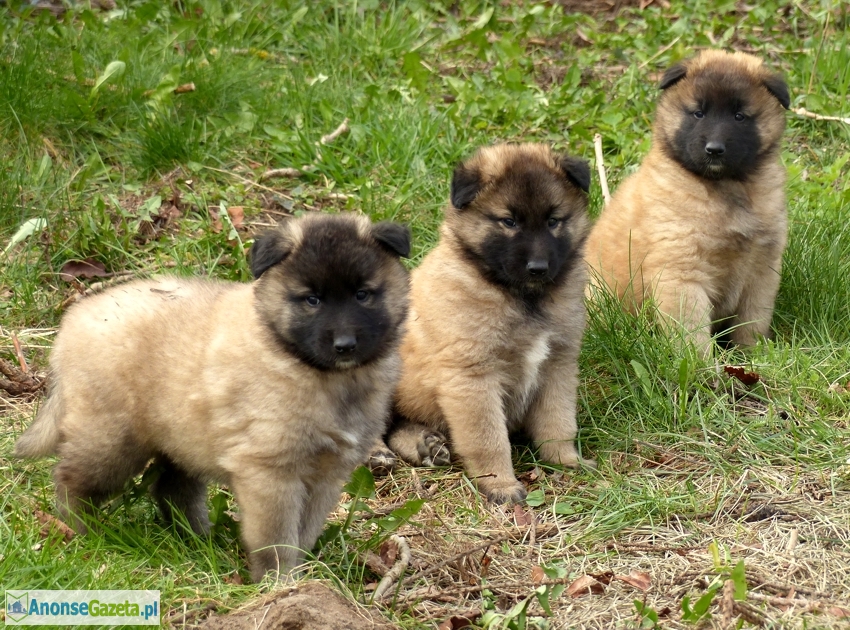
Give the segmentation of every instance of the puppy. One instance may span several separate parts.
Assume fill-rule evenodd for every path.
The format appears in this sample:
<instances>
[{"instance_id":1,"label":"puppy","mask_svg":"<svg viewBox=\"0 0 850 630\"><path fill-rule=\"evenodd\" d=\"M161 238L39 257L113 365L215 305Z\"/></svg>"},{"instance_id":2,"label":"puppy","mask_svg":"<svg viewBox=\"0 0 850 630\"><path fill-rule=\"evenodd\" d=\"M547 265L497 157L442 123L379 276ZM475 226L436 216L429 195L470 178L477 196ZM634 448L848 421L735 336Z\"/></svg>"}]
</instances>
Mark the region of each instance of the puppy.
<instances>
[{"instance_id":1,"label":"puppy","mask_svg":"<svg viewBox=\"0 0 850 630\"><path fill-rule=\"evenodd\" d=\"M710 353L710 335L727 331L732 342L752 346L759 336L767 336L780 280L781 259L786 242L787 219L784 189L785 171L780 161L780 145L790 100L787 84L752 55L710 50L670 68L660 83L663 93L657 107L652 148L637 172L621 185L593 228L584 255L593 272L591 281L608 288L633 312L652 296L667 325L682 325L705 356Z\"/></svg>"},{"instance_id":2,"label":"puppy","mask_svg":"<svg viewBox=\"0 0 850 630\"><path fill-rule=\"evenodd\" d=\"M539 448L543 460L572 467L592 463L581 459L575 447L576 421L577 360L585 324L584 290L587 276L581 253L589 226L586 211L590 174L587 162L569 156L555 156L547 146L535 144L501 145L484 148L455 169L440 242L411 275L411 310L401 350L403 365L395 406L398 417L387 438L390 448L412 465L448 465L450 456L444 433L450 437L451 446L487 498L495 502L516 502L526 497L524 486L514 477L508 433L524 428Z\"/></svg>"},{"instance_id":3,"label":"puppy","mask_svg":"<svg viewBox=\"0 0 850 630\"><path fill-rule=\"evenodd\" d=\"M164 468L152 491L165 517L170 520L174 509L182 511L197 534L209 531L206 497L207 480L220 480L232 488L242 515L242 535L250 557L252 578L259 582L268 571L277 577L301 562L303 550L311 550L348 477L384 432L400 367L398 348L408 304L408 275L398 258L409 254L409 229L393 223L371 224L364 216L309 215L257 238L251 251L252 285L196 279L159 278L122 285L78 303L64 317L50 359L53 390L33 424L17 441L15 453L19 458L59 454L55 477L59 511L84 532L79 513L117 492L153 458Z\"/></svg>"}]
</instances>

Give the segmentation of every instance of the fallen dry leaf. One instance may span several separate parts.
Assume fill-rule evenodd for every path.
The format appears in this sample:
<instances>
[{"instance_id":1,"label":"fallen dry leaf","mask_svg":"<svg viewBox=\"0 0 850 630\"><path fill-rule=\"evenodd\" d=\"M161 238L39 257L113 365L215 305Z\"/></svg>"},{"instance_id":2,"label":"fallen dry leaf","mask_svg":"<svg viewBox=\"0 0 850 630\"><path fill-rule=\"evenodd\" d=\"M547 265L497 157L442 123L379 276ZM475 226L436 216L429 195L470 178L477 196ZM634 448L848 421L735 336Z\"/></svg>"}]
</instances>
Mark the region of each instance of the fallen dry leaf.
<instances>
[{"instance_id":1,"label":"fallen dry leaf","mask_svg":"<svg viewBox=\"0 0 850 630\"><path fill-rule=\"evenodd\" d=\"M746 372L743 368L731 366L725 366L724 371L746 385L752 385L756 383L760 380L760 374L753 372Z\"/></svg>"},{"instance_id":2,"label":"fallen dry leaf","mask_svg":"<svg viewBox=\"0 0 850 630\"><path fill-rule=\"evenodd\" d=\"M614 579L624 582L640 590L644 591L648 590L651 585L651 579L648 573L640 571L632 571L627 575L615 575Z\"/></svg>"},{"instance_id":3,"label":"fallen dry leaf","mask_svg":"<svg viewBox=\"0 0 850 630\"><path fill-rule=\"evenodd\" d=\"M476 611L472 611L470 612L453 616L443 621L437 626L437 630L460 630L464 628L469 628L481 615L481 613Z\"/></svg>"},{"instance_id":4,"label":"fallen dry leaf","mask_svg":"<svg viewBox=\"0 0 850 630\"><path fill-rule=\"evenodd\" d=\"M391 539L387 539L382 545L379 551L379 555L381 560L386 567L392 567L395 563L398 553L398 544Z\"/></svg>"},{"instance_id":5,"label":"fallen dry leaf","mask_svg":"<svg viewBox=\"0 0 850 630\"><path fill-rule=\"evenodd\" d=\"M234 228L238 229L242 227L244 222L244 207L240 206L232 206L227 208L227 212L230 218Z\"/></svg>"},{"instance_id":6,"label":"fallen dry leaf","mask_svg":"<svg viewBox=\"0 0 850 630\"><path fill-rule=\"evenodd\" d=\"M593 577L589 575L584 575L574 581L567 587L566 592L570 597L575 598L590 594L599 594L604 593L604 586Z\"/></svg>"},{"instance_id":7,"label":"fallen dry leaf","mask_svg":"<svg viewBox=\"0 0 850 630\"><path fill-rule=\"evenodd\" d=\"M70 542L76 534L69 526L57 518L43 511L36 509L34 514L39 522L43 524L40 532L42 537L46 538L49 534L52 528L63 536L66 542Z\"/></svg>"},{"instance_id":8,"label":"fallen dry leaf","mask_svg":"<svg viewBox=\"0 0 850 630\"><path fill-rule=\"evenodd\" d=\"M850 610L845 609L838 606L832 606L827 610L830 614L838 618L850 618Z\"/></svg>"},{"instance_id":9,"label":"fallen dry leaf","mask_svg":"<svg viewBox=\"0 0 850 630\"><path fill-rule=\"evenodd\" d=\"M244 581L239 573L233 573L233 574L226 576L224 580L226 584L227 583L235 585L243 585Z\"/></svg>"},{"instance_id":10,"label":"fallen dry leaf","mask_svg":"<svg viewBox=\"0 0 850 630\"><path fill-rule=\"evenodd\" d=\"M83 261L69 261L64 264L59 274L60 279L67 282L71 282L76 278L108 277L112 275L106 271L104 264L91 259L87 259Z\"/></svg>"},{"instance_id":11,"label":"fallen dry leaf","mask_svg":"<svg viewBox=\"0 0 850 630\"><path fill-rule=\"evenodd\" d=\"M531 571L531 578L532 582L536 585L541 583L546 577L544 570L539 566L534 566Z\"/></svg>"},{"instance_id":12,"label":"fallen dry leaf","mask_svg":"<svg viewBox=\"0 0 850 630\"><path fill-rule=\"evenodd\" d=\"M610 584L615 577L613 571L606 571L601 573L590 574L591 578L592 577L602 584L606 586Z\"/></svg>"},{"instance_id":13,"label":"fallen dry leaf","mask_svg":"<svg viewBox=\"0 0 850 630\"><path fill-rule=\"evenodd\" d=\"M525 526L532 525L535 520L533 512L531 510L527 510L518 504L515 504L513 513L516 525L519 526Z\"/></svg>"}]
</instances>

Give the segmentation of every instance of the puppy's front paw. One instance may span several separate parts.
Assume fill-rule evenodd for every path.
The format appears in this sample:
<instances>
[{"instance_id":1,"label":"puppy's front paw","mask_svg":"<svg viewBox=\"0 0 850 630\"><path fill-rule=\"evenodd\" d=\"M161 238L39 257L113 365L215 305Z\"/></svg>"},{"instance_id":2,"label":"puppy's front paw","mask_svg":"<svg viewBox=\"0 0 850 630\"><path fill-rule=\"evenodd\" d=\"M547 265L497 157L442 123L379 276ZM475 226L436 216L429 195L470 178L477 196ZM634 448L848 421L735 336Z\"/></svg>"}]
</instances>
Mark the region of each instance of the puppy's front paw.
<instances>
[{"instance_id":1,"label":"puppy's front paw","mask_svg":"<svg viewBox=\"0 0 850 630\"><path fill-rule=\"evenodd\" d=\"M448 445L448 441L441 433L434 431L428 431L422 433L421 437L417 445L417 449L423 466L432 467L448 466L451 462L451 454Z\"/></svg>"},{"instance_id":2,"label":"puppy's front paw","mask_svg":"<svg viewBox=\"0 0 850 630\"><path fill-rule=\"evenodd\" d=\"M395 468L397 464L397 459L395 455L389 448L382 444L380 444L371 452L367 464L368 467L376 477L382 477L391 473Z\"/></svg>"},{"instance_id":3,"label":"puppy's front paw","mask_svg":"<svg viewBox=\"0 0 850 630\"><path fill-rule=\"evenodd\" d=\"M571 468L587 467L596 469L596 460L582 458L575 447L574 441L549 441L540 445L540 454L542 459L547 462Z\"/></svg>"},{"instance_id":4,"label":"puppy's front paw","mask_svg":"<svg viewBox=\"0 0 850 630\"><path fill-rule=\"evenodd\" d=\"M496 478L482 478L478 480L478 488L486 497L491 502L498 504L513 504L523 502L527 496L527 492L523 484L518 481L514 478L508 479L502 479Z\"/></svg>"}]
</instances>

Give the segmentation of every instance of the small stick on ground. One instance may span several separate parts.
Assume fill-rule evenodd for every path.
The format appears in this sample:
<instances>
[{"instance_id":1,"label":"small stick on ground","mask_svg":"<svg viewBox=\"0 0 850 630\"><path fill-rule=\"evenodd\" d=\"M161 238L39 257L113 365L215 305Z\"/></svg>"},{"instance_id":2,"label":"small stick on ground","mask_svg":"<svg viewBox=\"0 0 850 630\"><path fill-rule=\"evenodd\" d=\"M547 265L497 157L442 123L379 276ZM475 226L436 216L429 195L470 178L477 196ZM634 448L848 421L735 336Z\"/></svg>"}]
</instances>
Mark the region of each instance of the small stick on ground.
<instances>
[{"instance_id":1,"label":"small stick on ground","mask_svg":"<svg viewBox=\"0 0 850 630\"><path fill-rule=\"evenodd\" d=\"M720 625L724 630L734 628L735 612L735 602L734 598L735 590L735 585L733 580L730 579L725 581L722 591L722 596L720 604L721 616Z\"/></svg>"},{"instance_id":2,"label":"small stick on ground","mask_svg":"<svg viewBox=\"0 0 850 630\"><path fill-rule=\"evenodd\" d=\"M381 580L376 589L373 596L373 600L378 601L382 599L389 593L392 586L400 577L406 569L410 562L411 558L411 554L409 546L404 538L394 534L391 538L398 546L399 552L399 556L396 562Z\"/></svg>"},{"instance_id":3,"label":"small stick on ground","mask_svg":"<svg viewBox=\"0 0 850 630\"><path fill-rule=\"evenodd\" d=\"M811 112L802 107L791 109L797 115L820 121L838 121L850 125L850 117L845 117L822 115Z\"/></svg>"},{"instance_id":4,"label":"small stick on ground","mask_svg":"<svg viewBox=\"0 0 850 630\"><path fill-rule=\"evenodd\" d=\"M26 375L29 371L28 366L24 357L20 343L15 333L11 331L11 337L14 347L16 356L20 366L22 372Z\"/></svg>"},{"instance_id":5,"label":"small stick on ground","mask_svg":"<svg viewBox=\"0 0 850 630\"><path fill-rule=\"evenodd\" d=\"M263 181L276 178L297 178L303 176L303 171L296 168L288 167L284 167L286 168L271 169L265 172L259 177L259 181Z\"/></svg>"},{"instance_id":6,"label":"small stick on ground","mask_svg":"<svg viewBox=\"0 0 850 630\"><path fill-rule=\"evenodd\" d=\"M594 144L597 170L599 175L603 198L606 206L610 203L611 197L608 185L606 172L604 165L602 149L602 136L598 133L594 135Z\"/></svg>"},{"instance_id":7,"label":"small stick on ground","mask_svg":"<svg viewBox=\"0 0 850 630\"><path fill-rule=\"evenodd\" d=\"M326 145L332 142L336 139L341 135L349 131L349 119L345 118L343 121L335 130L328 134L321 137L320 142L321 145Z\"/></svg>"}]
</instances>

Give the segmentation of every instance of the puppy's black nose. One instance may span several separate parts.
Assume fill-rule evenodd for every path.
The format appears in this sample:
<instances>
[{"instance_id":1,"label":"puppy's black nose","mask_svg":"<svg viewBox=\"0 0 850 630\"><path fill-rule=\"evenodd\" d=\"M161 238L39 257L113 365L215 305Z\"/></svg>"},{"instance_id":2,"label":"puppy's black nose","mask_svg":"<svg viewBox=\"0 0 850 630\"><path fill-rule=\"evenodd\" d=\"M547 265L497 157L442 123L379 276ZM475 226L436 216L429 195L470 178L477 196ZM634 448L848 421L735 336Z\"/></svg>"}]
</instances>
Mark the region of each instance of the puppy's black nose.
<instances>
[{"instance_id":1,"label":"puppy's black nose","mask_svg":"<svg viewBox=\"0 0 850 630\"><path fill-rule=\"evenodd\" d=\"M533 276L538 276L543 275L549 271L549 265L547 260L539 259L537 260L532 260L527 263L527 269L529 273Z\"/></svg>"},{"instance_id":2,"label":"puppy's black nose","mask_svg":"<svg viewBox=\"0 0 850 630\"><path fill-rule=\"evenodd\" d=\"M336 335L334 339L334 347L337 353L342 354L353 352L356 347L357 343L355 336L347 334Z\"/></svg>"},{"instance_id":3,"label":"puppy's black nose","mask_svg":"<svg viewBox=\"0 0 850 630\"><path fill-rule=\"evenodd\" d=\"M706 144L705 148L705 152L711 156L717 156L722 155L725 151L725 146L722 142L716 141L711 141Z\"/></svg>"}]
</instances>

